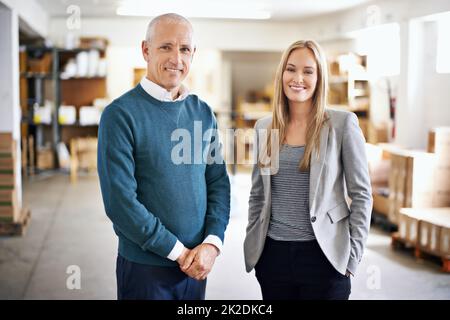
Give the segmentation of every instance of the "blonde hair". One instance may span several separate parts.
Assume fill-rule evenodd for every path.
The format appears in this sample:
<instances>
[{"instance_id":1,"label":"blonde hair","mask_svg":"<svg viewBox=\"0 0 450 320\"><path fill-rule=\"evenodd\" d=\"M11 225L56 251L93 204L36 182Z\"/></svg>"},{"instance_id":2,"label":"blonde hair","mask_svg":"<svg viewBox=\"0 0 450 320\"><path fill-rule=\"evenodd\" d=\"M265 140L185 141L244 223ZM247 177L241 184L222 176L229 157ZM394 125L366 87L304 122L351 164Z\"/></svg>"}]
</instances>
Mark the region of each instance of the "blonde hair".
<instances>
[{"instance_id":1,"label":"blonde hair","mask_svg":"<svg viewBox=\"0 0 450 320\"><path fill-rule=\"evenodd\" d=\"M290 54L296 49L305 48L309 49L313 54L316 61L318 74L316 87L312 99L312 114L311 121L308 123L304 156L299 165L300 171L308 171L310 167L311 157L315 148L319 156L320 136L320 132L327 119L325 111L328 87L328 76L326 59L324 54L318 43L312 40L301 40L295 42L289 46L283 54L279 65L277 71L274 84L274 98L272 104L273 113L271 124L269 125L266 146L266 154L270 159L271 153L271 136L272 130L278 130L279 135L278 142L278 148L282 145L286 136L287 125L289 122L289 109L288 100L283 89L283 74ZM259 160L259 167L264 167L266 166Z\"/></svg>"}]
</instances>

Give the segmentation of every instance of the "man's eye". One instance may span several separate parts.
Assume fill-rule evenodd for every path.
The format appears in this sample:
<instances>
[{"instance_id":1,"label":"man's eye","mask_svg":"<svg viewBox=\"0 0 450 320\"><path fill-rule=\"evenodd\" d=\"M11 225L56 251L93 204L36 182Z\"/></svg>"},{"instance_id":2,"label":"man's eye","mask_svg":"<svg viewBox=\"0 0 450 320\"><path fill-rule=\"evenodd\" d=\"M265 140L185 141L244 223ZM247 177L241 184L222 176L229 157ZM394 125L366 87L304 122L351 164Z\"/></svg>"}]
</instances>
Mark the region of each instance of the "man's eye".
<instances>
[{"instance_id":1,"label":"man's eye","mask_svg":"<svg viewBox=\"0 0 450 320\"><path fill-rule=\"evenodd\" d=\"M181 48L181 51L185 53L190 53L191 52L190 48Z\"/></svg>"},{"instance_id":2,"label":"man's eye","mask_svg":"<svg viewBox=\"0 0 450 320\"><path fill-rule=\"evenodd\" d=\"M168 50L169 48L169 46L161 46L160 49L164 50Z\"/></svg>"}]
</instances>

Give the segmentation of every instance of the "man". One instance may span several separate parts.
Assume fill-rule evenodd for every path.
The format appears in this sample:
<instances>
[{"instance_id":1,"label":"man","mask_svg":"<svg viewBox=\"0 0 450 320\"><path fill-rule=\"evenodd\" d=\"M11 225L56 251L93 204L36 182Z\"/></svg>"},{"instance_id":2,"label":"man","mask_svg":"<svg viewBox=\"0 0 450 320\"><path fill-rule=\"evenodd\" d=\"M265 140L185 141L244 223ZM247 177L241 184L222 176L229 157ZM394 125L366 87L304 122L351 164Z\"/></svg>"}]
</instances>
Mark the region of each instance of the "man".
<instances>
[{"instance_id":1,"label":"man","mask_svg":"<svg viewBox=\"0 0 450 320\"><path fill-rule=\"evenodd\" d=\"M194 128L201 124L200 150L188 151L191 159L196 158L218 140L212 135L210 141L202 141L207 131L217 129L215 117L207 104L188 92L182 83L188 73L195 51L192 26L184 17L174 14L166 14L154 18L148 26L146 40L142 42L142 52L147 64L147 74L137 86L114 101L103 112L99 129L98 156L98 169L105 210L112 222L119 241L117 268L118 299L204 299L207 276L220 252L229 218L230 187L225 165L222 161L212 163L203 159L199 162L181 164L173 160L173 151L178 142L173 140L173 133L181 129L195 137ZM188 141L188 147L199 141Z\"/></svg>"}]
</instances>

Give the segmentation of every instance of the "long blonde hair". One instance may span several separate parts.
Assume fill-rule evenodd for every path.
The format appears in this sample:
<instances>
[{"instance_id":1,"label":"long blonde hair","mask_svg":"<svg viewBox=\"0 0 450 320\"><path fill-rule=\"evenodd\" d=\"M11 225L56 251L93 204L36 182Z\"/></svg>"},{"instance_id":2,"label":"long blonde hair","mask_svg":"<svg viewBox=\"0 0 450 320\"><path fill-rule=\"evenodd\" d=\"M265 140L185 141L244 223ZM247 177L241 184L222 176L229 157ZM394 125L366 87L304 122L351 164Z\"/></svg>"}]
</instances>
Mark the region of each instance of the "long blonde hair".
<instances>
[{"instance_id":1,"label":"long blonde hair","mask_svg":"<svg viewBox=\"0 0 450 320\"><path fill-rule=\"evenodd\" d=\"M274 86L274 98L272 104L273 113L271 125L267 128L268 132L266 146L266 154L270 159L271 155L271 136L272 130L278 130L278 148L282 145L286 137L287 125L289 122L289 109L288 100L283 89L283 74L289 57L292 51L301 48L308 48L313 54L316 61L318 74L316 88L312 100L312 111L313 115L307 127L306 142L304 156L299 165L300 171L308 171L310 167L312 153L315 148L319 156L320 136L320 132L327 119L325 112L328 88L328 76L326 59L324 54L318 43L312 40L300 40L291 44L283 54L276 74ZM260 167L267 166L258 161Z\"/></svg>"}]
</instances>

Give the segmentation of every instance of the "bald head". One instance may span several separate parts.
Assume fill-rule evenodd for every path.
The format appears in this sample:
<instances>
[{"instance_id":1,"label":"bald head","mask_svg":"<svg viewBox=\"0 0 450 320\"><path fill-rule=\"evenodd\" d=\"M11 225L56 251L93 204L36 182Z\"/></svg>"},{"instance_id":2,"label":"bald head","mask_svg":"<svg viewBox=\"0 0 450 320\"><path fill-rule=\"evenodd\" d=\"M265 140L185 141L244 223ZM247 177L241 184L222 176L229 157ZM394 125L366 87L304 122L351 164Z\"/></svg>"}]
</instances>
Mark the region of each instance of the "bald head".
<instances>
[{"instance_id":1,"label":"bald head","mask_svg":"<svg viewBox=\"0 0 450 320\"><path fill-rule=\"evenodd\" d=\"M189 29L192 34L193 32L193 28L190 22L184 17L180 15L173 13L167 13L169 14L165 14L158 16L151 20L147 28L146 37L146 41L151 41L151 40L154 36L157 25L161 23L168 24L181 24L186 25Z\"/></svg>"}]
</instances>

